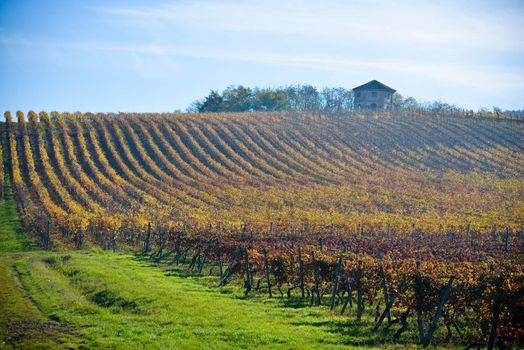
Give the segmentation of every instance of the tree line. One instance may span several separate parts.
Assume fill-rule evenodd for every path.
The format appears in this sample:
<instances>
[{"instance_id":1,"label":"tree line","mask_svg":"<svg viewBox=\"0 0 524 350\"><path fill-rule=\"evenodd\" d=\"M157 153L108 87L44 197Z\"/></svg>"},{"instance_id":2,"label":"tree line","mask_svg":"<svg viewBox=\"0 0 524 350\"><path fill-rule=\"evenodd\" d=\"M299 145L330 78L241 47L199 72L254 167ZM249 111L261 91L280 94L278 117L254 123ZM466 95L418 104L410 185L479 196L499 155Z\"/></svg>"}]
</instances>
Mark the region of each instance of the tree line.
<instances>
[{"instance_id":1,"label":"tree line","mask_svg":"<svg viewBox=\"0 0 524 350\"><path fill-rule=\"evenodd\" d=\"M342 87L327 87L320 90L310 85L293 85L271 88L252 88L241 85L236 86L232 85L221 92L212 89L207 97L193 102L186 111L191 113L218 112L278 111L292 111L334 113L355 109L353 91ZM456 106L440 102L433 102L429 104L424 104L411 97L404 98L400 93L393 94L392 109L418 109L423 108L458 109Z\"/></svg>"},{"instance_id":2,"label":"tree line","mask_svg":"<svg viewBox=\"0 0 524 350\"><path fill-rule=\"evenodd\" d=\"M259 111L292 111L313 112L333 113L355 109L353 91L340 87L331 88L327 87L320 90L310 85L294 85L272 88L251 88L240 85L238 86L230 86L221 92L212 89L207 97L193 102L188 109L188 112L236 112ZM392 108L396 109L421 107L421 105L417 100L411 97L405 98L396 92L393 97L393 103Z\"/></svg>"},{"instance_id":3,"label":"tree line","mask_svg":"<svg viewBox=\"0 0 524 350\"><path fill-rule=\"evenodd\" d=\"M320 90L310 85L293 85L270 88L252 88L241 85L231 85L221 92L213 90L204 98L194 101L187 109L187 113L224 112L277 111L295 111L328 114L350 111L355 109L353 91L342 87L327 87ZM493 107L492 110L482 106L478 111L468 110L452 104L440 101L423 102L411 97L405 97L398 93L393 93L391 110L407 110L430 111L436 113L460 113L471 116L519 119L524 118L524 111L503 111L498 107Z\"/></svg>"}]
</instances>

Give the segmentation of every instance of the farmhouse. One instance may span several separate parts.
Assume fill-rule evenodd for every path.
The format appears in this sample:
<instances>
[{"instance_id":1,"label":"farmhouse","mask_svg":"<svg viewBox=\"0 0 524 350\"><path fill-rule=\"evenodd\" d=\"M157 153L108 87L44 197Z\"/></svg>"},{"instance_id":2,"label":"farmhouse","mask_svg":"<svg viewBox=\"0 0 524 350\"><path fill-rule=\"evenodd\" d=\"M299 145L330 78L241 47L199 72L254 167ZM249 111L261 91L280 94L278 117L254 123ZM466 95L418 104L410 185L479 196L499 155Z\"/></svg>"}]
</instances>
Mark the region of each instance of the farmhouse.
<instances>
[{"instance_id":1,"label":"farmhouse","mask_svg":"<svg viewBox=\"0 0 524 350\"><path fill-rule=\"evenodd\" d=\"M354 96L354 104L357 109L389 109L392 104L392 98L393 94L396 90L389 87L376 80L371 81L358 87L353 88Z\"/></svg>"}]
</instances>

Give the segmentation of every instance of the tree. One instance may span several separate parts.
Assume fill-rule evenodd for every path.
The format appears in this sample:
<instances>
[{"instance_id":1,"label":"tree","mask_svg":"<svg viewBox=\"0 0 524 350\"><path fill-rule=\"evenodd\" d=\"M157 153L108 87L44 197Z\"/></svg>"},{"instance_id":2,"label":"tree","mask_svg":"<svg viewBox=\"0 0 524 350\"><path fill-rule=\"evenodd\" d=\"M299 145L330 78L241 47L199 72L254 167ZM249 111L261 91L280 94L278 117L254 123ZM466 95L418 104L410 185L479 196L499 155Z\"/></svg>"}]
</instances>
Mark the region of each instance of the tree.
<instances>
[{"instance_id":1,"label":"tree","mask_svg":"<svg viewBox=\"0 0 524 350\"><path fill-rule=\"evenodd\" d=\"M198 112L220 112L225 111L224 104L224 100L222 96L217 91L211 90L209 96L205 97L204 101L200 103L197 100L196 105L197 109L198 107Z\"/></svg>"},{"instance_id":2,"label":"tree","mask_svg":"<svg viewBox=\"0 0 524 350\"><path fill-rule=\"evenodd\" d=\"M433 111L434 113L443 112L447 112L452 111L458 109L455 105L450 104L440 101L432 101L428 106L429 110Z\"/></svg>"},{"instance_id":3,"label":"tree","mask_svg":"<svg viewBox=\"0 0 524 350\"><path fill-rule=\"evenodd\" d=\"M273 88L251 88L241 85L237 86L231 85L220 93L212 89L208 96L201 100L196 100L187 108L187 112L193 113L200 112L235 112L258 111L285 111L320 112L331 114L354 110L354 100L353 91L341 87L333 88L325 87L320 92L312 85L295 85ZM439 101L435 101L427 103L421 103L412 97L404 97L398 93L394 93L391 106L392 110L421 110L430 111L435 115L442 113L464 113L464 110L460 109L455 105ZM500 117L505 113L498 107L493 107L493 113L484 107L479 110L479 115L496 115ZM522 111L507 112L512 113L516 116L521 116Z\"/></svg>"},{"instance_id":4,"label":"tree","mask_svg":"<svg viewBox=\"0 0 524 350\"><path fill-rule=\"evenodd\" d=\"M501 113L502 113L502 109L499 107L493 106L493 111L496 115L496 116L498 119Z\"/></svg>"},{"instance_id":5,"label":"tree","mask_svg":"<svg viewBox=\"0 0 524 350\"><path fill-rule=\"evenodd\" d=\"M415 98L411 97L407 97L403 102L402 104L402 108L405 109L415 109L423 107L421 105Z\"/></svg>"},{"instance_id":6,"label":"tree","mask_svg":"<svg viewBox=\"0 0 524 350\"><path fill-rule=\"evenodd\" d=\"M305 111L310 112L314 111L318 111L322 105L320 95L315 87L308 85L298 85L296 86L290 86L286 88L286 91L291 110Z\"/></svg>"},{"instance_id":7,"label":"tree","mask_svg":"<svg viewBox=\"0 0 524 350\"><path fill-rule=\"evenodd\" d=\"M347 90L341 87L337 88L324 88L320 94L322 109L325 113L334 113L352 109L353 107L353 94L351 90Z\"/></svg>"},{"instance_id":8,"label":"tree","mask_svg":"<svg viewBox=\"0 0 524 350\"><path fill-rule=\"evenodd\" d=\"M252 90L241 85L237 87L233 86L228 87L222 94L222 98L224 105L226 111L235 112L243 112L253 110L254 98Z\"/></svg>"},{"instance_id":9,"label":"tree","mask_svg":"<svg viewBox=\"0 0 524 350\"><path fill-rule=\"evenodd\" d=\"M254 89L254 102L253 109L261 111L280 111L289 109L289 103L287 94L285 90L281 88L273 89L268 88L264 89Z\"/></svg>"},{"instance_id":10,"label":"tree","mask_svg":"<svg viewBox=\"0 0 524 350\"><path fill-rule=\"evenodd\" d=\"M392 97L392 101L391 108L395 110L398 110L404 108L404 104L405 102L403 96L399 93L395 92Z\"/></svg>"}]
</instances>

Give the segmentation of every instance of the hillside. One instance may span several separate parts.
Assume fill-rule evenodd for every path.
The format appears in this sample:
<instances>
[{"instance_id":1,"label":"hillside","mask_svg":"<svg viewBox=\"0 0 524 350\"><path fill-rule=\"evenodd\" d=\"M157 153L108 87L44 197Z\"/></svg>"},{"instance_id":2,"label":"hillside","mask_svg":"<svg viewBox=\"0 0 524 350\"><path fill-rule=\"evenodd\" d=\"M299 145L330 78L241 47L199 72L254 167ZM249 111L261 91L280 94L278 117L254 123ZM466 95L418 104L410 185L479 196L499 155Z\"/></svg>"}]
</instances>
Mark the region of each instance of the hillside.
<instances>
[{"instance_id":1,"label":"hillside","mask_svg":"<svg viewBox=\"0 0 524 350\"><path fill-rule=\"evenodd\" d=\"M523 345L524 333L521 292L524 279L522 222L524 218L523 168L524 124L520 121L400 114L317 116L302 114L112 115L28 113L28 120L19 112L15 123L7 113L1 141L4 200L0 201L0 268L5 289L0 300L0 336L8 347L43 348L157 347L200 348L203 342L217 348L374 348L461 347L491 344Z\"/></svg>"},{"instance_id":2,"label":"hillside","mask_svg":"<svg viewBox=\"0 0 524 350\"><path fill-rule=\"evenodd\" d=\"M130 216L143 223L167 218L201 223L232 222L268 223L273 222L299 223L305 220L318 224L348 223L408 225L413 222L426 227L473 224L487 229L494 225L519 225L523 215L524 123L518 121L399 115L366 115L356 114L328 117L294 114L122 115L41 114L39 119L30 113L28 123L19 115L19 123L11 124L11 141L15 163L15 193L31 219L50 217L58 224L70 225L96 217L113 217L117 221ZM28 212L39 206L36 214Z\"/></svg>"}]
</instances>

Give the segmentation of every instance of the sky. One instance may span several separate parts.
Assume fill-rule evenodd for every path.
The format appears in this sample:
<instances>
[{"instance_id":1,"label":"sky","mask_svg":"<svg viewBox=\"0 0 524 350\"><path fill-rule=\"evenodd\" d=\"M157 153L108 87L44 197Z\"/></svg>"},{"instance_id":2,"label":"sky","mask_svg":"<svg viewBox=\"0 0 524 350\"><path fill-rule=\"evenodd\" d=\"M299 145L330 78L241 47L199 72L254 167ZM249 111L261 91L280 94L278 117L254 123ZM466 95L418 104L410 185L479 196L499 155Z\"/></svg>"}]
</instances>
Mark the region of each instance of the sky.
<instances>
[{"instance_id":1,"label":"sky","mask_svg":"<svg viewBox=\"0 0 524 350\"><path fill-rule=\"evenodd\" d=\"M472 109L496 106L506 109L524 109L524 0L392 1L388 0L348 1L225 0L161 1L0 0L0 110L94 112L169 112L186 109L192 101L205 97L212 90L222 90L231 85L273 87L296 84L310 84L320 89L324 87L343 87L349 89L376 78L405 96L412 96L423 101L439 100Z\"/></svg>"}]
</instances>

